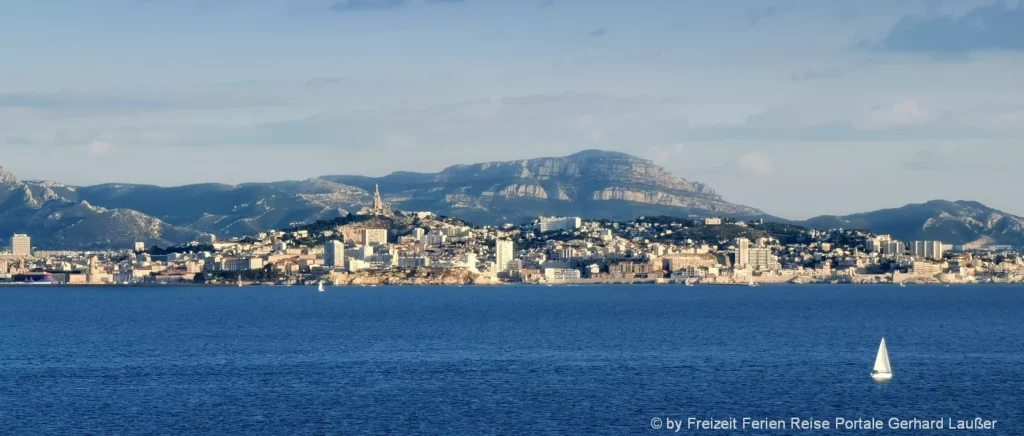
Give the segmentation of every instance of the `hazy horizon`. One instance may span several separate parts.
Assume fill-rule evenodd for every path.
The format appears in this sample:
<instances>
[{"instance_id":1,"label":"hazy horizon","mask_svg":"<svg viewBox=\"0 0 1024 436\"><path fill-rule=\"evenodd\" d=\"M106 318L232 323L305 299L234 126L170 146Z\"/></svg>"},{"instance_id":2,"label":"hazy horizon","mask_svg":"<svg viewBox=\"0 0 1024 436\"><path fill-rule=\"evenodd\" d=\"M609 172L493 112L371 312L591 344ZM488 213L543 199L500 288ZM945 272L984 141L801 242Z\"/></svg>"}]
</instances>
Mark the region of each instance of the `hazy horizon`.
<instances>
[{"instance_id":1,"label":"hazy horizon","mask_svg":"<svg viewBox=\"0 0 1024 436\"><path fill-rule=\"evenodd\" d=\"M499 3L474 0L100 0L88 3L60 0L44 4L12 4L0 18L0 45L9 68L0 69L0 164L22 179L50 180L68 184L133 183L175 186L200 182L231 183L297 180L336 174L380 176L396 171L436 172L450 165L568 155L586 149L620 151L651 160L686 179L710 185L726 199L787 218L856 213L935 199L974 200L1009 213L1024 214L1017 166L1024 161L1024 85L1013 71L1024 71L1024 6L1018 1L879 1L853 2L755 1L720 3L653 0L644 2L551 0Z\"/></svg>"}]
</instances>

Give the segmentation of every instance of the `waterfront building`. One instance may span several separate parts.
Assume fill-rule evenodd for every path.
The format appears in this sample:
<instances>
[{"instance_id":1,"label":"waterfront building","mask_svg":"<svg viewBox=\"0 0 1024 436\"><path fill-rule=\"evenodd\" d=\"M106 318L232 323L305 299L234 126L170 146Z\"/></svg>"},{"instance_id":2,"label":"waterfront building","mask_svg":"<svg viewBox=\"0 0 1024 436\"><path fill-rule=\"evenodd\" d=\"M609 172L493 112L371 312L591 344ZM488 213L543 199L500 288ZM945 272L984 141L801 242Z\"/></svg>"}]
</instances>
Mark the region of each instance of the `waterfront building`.
<instances>
[{"instance_id":1,"label":"waterfront building","mask_svg":"<svg viewBox=\"0 0 1024 436\"><path fill-rule=\"evenodd\" d=\"M581 278L581 274L580 270L571 268L545 268L543 272L544 276L547 281L556 281L554 282L563 281L578 280Z\"/></svg>"},{"instance_id":2,"label":"waterfront building","mask_svg":"<svg viewBox=\"0 0 1024 436\"><path fill-rule=\"evenodd\" d=\"M14 234L10 241L11 254L15 256L31 256L31 239L28 235L22 234Z\"/></svg>"},{"instance_id":3,"label":"waterfront building","mask_svg":"<svg viewBox=\"0 0 1024 436\"><path fill-rule=\"evenodd\" d=\"M222 270L227 271L240 271L257 270L263 268L264 264L263 260L260 258L241 258L237 259L224 260Z\"/></svg>"},{"instance_id":4,"label":"waterfront building","mask_svg":"<svg viewBox=\"0 0 1024 436\"><path fill-rule=\"evenodd\" d=\"M736 248L734 266L734 268L746 268L750 263L750 251L751 249L749 240L745 238L737 238L735 242Z\"/></svg>"},{"instance_id":5,"label":"waterfront building","mask_svg":"<svg viewBox=\"0 0 1024 436\"><path fill-rule=\"evenodd\" d=\"M509 264L514 258L514 242L507 240L499 240L495 242L496 267L498 271L505 271L509 269Z\"/></svg>"},{"instance_id":6,"label":"waterfront building","mask_svg":"<svg viewBox=\"0 0 1024 436\"><path fill-rule=\"evenodd\" d=\"M778 257L773 254L771 249L767 248L750 248L748 252L748 266L756 270L774 270L781 269L781 265L779 262Z\"/></svg>"},{"instance_id":7,"label":"waterfront building","mask_svg":"<svg viewBox=\"0 0 1024 436\"><path fill-rule=\"evenodd\" d=\"M929 262L914 261L912 265L913 273L917 275L930 276L934 276L938 274L942 273L942 269L941 265Z\"/></svg>"},{"instance_id":8,"label":"waterfront building","mask_svg":"<svg viewBox=\"0 0 1024 436\"><path fill-rule=\"evenodd\" d=\"M327 242L324 247L324 265L327 267L343 267L345 254L344 245L339 241L333 240Z\"/></svg>"},{"instance_id":9,"label":"waterfront building","mask_svg":"<svg viewBox=\"0 0 1024 436\"><path fill-rule=\"evenodd\" d=\"M703 223L707 226L717 226L722 224L722 218L712 217L710 218L706 218Z\"/></svg>"},{"instance_id":10,"label":"waterfront building","mask_svg":"<svg viewBox=\"0 0 1024 436\"><path fill-rule=\"evenodd\" d=\"M425 256L400 256L398 259L398 268L411 268L430 267L430 259Z\"/></svg>"}]
</instances>

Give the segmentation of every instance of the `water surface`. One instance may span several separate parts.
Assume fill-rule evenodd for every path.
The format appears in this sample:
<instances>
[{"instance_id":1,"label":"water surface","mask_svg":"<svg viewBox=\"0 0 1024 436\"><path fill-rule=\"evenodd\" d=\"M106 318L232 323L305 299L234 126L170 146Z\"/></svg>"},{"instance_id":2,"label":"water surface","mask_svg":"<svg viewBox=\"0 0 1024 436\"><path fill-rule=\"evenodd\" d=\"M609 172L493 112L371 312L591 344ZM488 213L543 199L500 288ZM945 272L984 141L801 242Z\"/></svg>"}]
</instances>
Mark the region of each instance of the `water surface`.
<instances>
[{"instance_id":1,"label":"water surface","mask_svg":"<svg viewBox=\"0 0 1024 436\"><path fill-rule=\"evenodd\" d=\"M0 434L660 434L651 428L651 418L784 418L986 418L999 420L995 434L1024 434L1024 317L1024 286L831 286L738 287L624 286L537 287L422 287L330 288L322 295L313 288L0 288ZM882 386L869 378L880 337L886 336L896 379Z\"/></svg>"}]
</instances>

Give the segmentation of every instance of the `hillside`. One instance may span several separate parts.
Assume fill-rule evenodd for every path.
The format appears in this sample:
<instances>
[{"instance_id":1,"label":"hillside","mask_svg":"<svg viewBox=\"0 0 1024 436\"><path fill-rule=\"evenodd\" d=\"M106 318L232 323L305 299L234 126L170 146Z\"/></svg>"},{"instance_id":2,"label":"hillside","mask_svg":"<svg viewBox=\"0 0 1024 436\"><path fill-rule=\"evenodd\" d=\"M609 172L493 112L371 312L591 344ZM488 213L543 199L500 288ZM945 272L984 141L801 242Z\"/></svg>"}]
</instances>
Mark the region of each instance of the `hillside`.
<instances>
[{"instance_id":1,"label":"hillside","mask_svg":"<svg viewBox=\"0 0 1024 436\"><path fill-rule=\"evenodd\" d=\"M74 200L76 188L49 182L23 182L8 171L0 167L0 237L5 242L14 232L32 235L34 247L47 249L131 248L135 242L165 245L197 239L199 232L174 226L134 210L126 209L109 209L95 206L86 201Z\"/></svg>"},{"instance_id":2,"label":"hillside","mask_svg":"<svg viewBox=\"0 0 1024 436\"><path fill-rule=\"evenodd\" d=\"M1000 245L1015 245L1024 246L1024 219L986 206L980 203L971 201L952 201L937 200L919 204L910 204L899 208L887 209L845 216L821 216L802 222L804 226L820 229L839 228L849 228L864 229L880 234L889 234L898 239L905 240L939 240L949 244Z\"/></svg>"},{"instance_id":3,"label":"hillside","mask_svg":"<svg viewBox=\"0 0 1024 436\"><path fill-rule=\"evenodd\" d=\"M383 195L394 207L404 210L427 210L480 223L515 222L543 215L579 216L589 218L628 219L646 215L760 217L766 215L760 210L727 202L710 187L701 183L688 181L647 160L621 153L593 150L588 150L568 156L451 166L435 174L401 172L378 178L355 176L323 176L325 180L354 186L369 191L378 183Z\"/></svg>"},{"instance_id":4,"label":"hillside","mask_svg":"<svg viewBox=\"0 0 1024 436\"><path fill-rule=\"evenodd\" d=\"M628 220L643 215L765 217L763 211L727 202L706 185L684 179L647 160L621 153L591 150L568 156L453 166L434 174L401 172L378 178L359 176L326 176L304 180L232 185L206 183L172 187L132 184L107 184L79 187L52 182L22 181L6 170L0 171L0 224L0 233L29 232L41 243L74 246L130 245L126 238L137 236L149 244L181 243L203 232L223 237L251 235L262 231L342 217L371 204L373 191L379 183L384 200L397 210L429 211L482 224L525 221L545 214ZM60 214L61 209L78 205L75 213ZM96 236L91 243L85 227ZM89 220L89 226L74 220Z\"/></svg>"}]
</instances>

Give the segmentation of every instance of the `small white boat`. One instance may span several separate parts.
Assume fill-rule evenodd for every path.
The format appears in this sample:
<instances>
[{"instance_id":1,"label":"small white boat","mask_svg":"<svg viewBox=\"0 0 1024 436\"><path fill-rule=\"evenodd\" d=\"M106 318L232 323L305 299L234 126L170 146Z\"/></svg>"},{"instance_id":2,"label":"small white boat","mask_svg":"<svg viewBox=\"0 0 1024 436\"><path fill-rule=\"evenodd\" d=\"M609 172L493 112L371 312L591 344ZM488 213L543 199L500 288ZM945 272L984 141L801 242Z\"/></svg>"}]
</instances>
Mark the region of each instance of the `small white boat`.
<instances>
[{"instance_id":1,"label":"small white boat","mask_svg":"<svg viewBox=\"0 0 1024 436\"><path fill-rule=\"evenodd\" d=\"M318 292L325 292L323 281L320 281L318 284Z\"/></svg>"},{"instance_id":2,"label":"small white boat","mask_svg":"<svg viewBox=\"0 0 1024 436\"><path fill-rule=\"evenodd\" d=\"M237 283L237 287L241 287L240 288L244 286L242 281L242 277L240 274L238 277Z\"/></svg>"},{"instance_id":3,"label":"small white boat","mask_svg":"<svg viewBox=\"0 0 1024 436\"><path fill-rule=\"evenodd\" d=\"M893 376L888 353L886 345L885 338L883 337L877 354L873 372L871 373L871 377L878 382L886 382L891 380Z\"/></svg>"},{"instance_id":4,"label":"small white boat","mask_svg":"<svg viewBox=\"0 0 1024 436\"><path fill-rule=\"evenodd\" d=\"M899 285L901 287L906 287L905 282L900 282Z\"/></svg>"},{"instance_id":5,"label":"small white boat","mask_svg":"<svg viewBox=\"0 0 1024 436\"><path fill-rule=\"evenodd\" d=\"M749 287L757 287L758 285L759 284L755 283L753 279L751 277L748 284Z\"/></svg>"}]
</instances>

